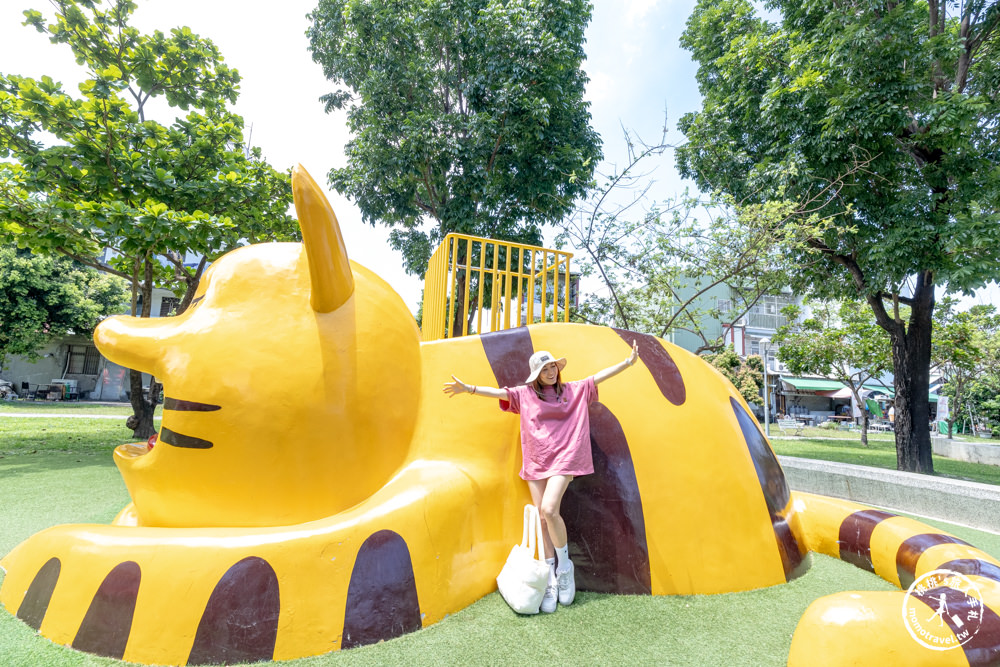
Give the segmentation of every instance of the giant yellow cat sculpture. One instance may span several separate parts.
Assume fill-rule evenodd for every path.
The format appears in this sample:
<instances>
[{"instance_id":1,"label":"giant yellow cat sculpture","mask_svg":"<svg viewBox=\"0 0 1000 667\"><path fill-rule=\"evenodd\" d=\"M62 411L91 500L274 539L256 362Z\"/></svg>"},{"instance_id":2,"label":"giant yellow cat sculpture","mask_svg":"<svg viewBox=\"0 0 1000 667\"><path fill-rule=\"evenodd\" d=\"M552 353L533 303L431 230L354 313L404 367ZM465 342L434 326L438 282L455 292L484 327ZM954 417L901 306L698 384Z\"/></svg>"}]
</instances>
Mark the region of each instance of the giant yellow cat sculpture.
<instances>
[{"instance_id":1,"label":"giant yellow cat sculpture","mask_svg":"<svg viewBox=\"0 0 1000 667\"><path fill-rule=\"evenodd\" d=\"M902 593L855 593L818 600L799 623L789 660L792 664L985 664L996 659L1000 638L997 562L976 549L913 521L832 499L789 492L780 466L743 401L728 382L701 360L659 339L595 326L554 323L421 345L414 321L397 295L371 271L349 262L335 218L320 190L301 168L292 181L304 243L254 245L223 256L206 274L192 307L178 317L148 320L120 317L103 322L94 336L104 355L120 364L154 373L165 385L164 419L156 447L120 446L114 454L133 501L111 525L59 525L27 539L0 562L6 571L0 602L47 638L86 651L142 663L197 664L301 657L388 639L434 623L496 589L494 578L520 532L521 507L529 498L519 471L518 421L486 401L450 400L439 389L451 373L478 384L512 385L522 381L531 351L544 347L570 359L567 378L581 378L624 358L634 337L639 341L641 365L603 384L591 417L595 474L575 481L563 504L580 589L655 595L734 592L781 583L795 575L809 549L848 559L904 586L922 573L944 564L980 584L986 605L973 640L948 653L928 650L911 637L901 618Z\"/></svg>"}]
</instances>

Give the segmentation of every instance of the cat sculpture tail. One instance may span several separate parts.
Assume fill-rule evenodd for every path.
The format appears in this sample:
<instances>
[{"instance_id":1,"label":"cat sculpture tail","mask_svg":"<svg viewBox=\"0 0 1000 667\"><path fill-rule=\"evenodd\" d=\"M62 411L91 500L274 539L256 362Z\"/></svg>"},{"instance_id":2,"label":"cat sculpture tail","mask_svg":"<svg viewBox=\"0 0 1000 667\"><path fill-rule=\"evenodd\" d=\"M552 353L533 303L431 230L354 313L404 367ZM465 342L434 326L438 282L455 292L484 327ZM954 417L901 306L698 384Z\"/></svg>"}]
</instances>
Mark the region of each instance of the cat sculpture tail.
<instances>
[{"instance_id":1,"label":"cat sculpture tail","mask_svg":"<svg viewBox=\"0 0 1000 667\"><path fill-rule=\"evenodd\" d=\"M1000 562L962 540L917 521L840 499L795 492L792 500L795 510L791 523L804 548L843 560L874 573L902 590L895 592L847 591L814 600L800 620L792 641L788 662L791 667L818 667L852 665L904 666L983 666L1000 664Z\"/></svg>"}]
</instances>

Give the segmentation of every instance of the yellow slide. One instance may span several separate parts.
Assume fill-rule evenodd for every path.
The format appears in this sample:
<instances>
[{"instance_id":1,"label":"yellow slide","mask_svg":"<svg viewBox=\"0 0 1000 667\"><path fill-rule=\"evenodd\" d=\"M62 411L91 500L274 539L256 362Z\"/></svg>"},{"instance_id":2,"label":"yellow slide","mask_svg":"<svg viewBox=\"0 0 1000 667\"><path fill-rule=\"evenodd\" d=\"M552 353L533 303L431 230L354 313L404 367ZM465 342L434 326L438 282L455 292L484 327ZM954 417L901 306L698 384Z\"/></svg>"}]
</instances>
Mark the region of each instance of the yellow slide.
<instances>
[{"instance_id":1,"label":"yellow slide","mask_svg":"<svg viewBox=\"0 0 1000 667\"><path fill-rule=\"evenodd\" d=\"M805 614L792 644L790 664L992 664L1000 647L997 562L971 547L920 524L838 500L790 492L776 458L743 400L725 379L700 359L655 337L576 324L546 324L422 344L415 323L397 294L374 273L349 261L335 217L316 183L299 167L292 181L304 242L244 247L221 258L208 271L191 308L175 318L114 318L101 324L94 338L107 358L164 380L164 417L156 446L124 445L114 455L133 501L111 525L60 525L32 536L0 561L6 572L0 599L5 608L55 642L97 654L150 664L196 664L296 658L385 640L430 625L495 590L495 579L512 544L519 540L527 487L520 479L518 419L485 400L448 399L439 389L452 373L475 384L520 385L533 350L546 348L570 359L565 378L579 380L626 357L633 339L639 343L640 366L603 384L590 416L595 473L575 480L563 502L579 590L658 595L720 593L782 584L802 570L809 549L850 560L904 587L922 579L929 583L916 593L847 593L818 600ZM924 577L938 568L955 574L940 580Z\"/></svg>"}]
</instances>

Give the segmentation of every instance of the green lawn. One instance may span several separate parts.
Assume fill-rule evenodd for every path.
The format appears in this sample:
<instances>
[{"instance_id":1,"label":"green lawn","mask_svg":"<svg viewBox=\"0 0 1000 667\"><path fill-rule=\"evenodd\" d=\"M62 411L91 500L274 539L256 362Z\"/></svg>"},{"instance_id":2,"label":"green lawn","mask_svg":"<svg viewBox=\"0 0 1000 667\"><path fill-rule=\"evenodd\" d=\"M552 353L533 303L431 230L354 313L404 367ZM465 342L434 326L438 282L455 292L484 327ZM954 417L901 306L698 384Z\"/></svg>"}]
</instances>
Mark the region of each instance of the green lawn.
<instances>
[{"instance_id":1,"label":"green lawn","mask_svg":"<svg viewBox=\"0 0 1000 667\"><path fill-rule=\"evenodd\" d=\"M130 429L125 427L125 419L63 418L24 417L0 415L0 456L45 454L51 452L71 452L91 454L102 454L108 457L115 446L135 440Z\"/></svg>"},{"instance_id":2,"label":"green lawn","mask_svg":"<svg viewBox=\"0 0 1000 667\"><path fill-rule=\"evenodd\" d=\"M813 429L801 436L772 437L771 443L776 454L870 466L895 470L898 466L893 435L869 436L869 447L862 446L858 435L847 433L839 437L816 436L820 429ZM954 460L934 455L933 462L935 473L940 476L992 484L1000 484L1000 467Z\"/></svg>"},{"instance_id":3,"label":"green lawn","mask_svg":"<svg viewBox=\"0 0 1000 667\"><path fill-rule=\"evenodd\" d=\"M519 617L494 593L428 629L377 645L279 664L292 666L345 665L538 664L779 665L785 665L791 637L800 616L813 599L842 590L892 590L891 586L876 576L832 558L814 555L808 573L788 584L755 591L712 596L668 597L617 596L581 593L575 604L552 615ZM129 498L111 459L111 451L117 443L131 441L131 435L118 420L20 418L0 413L0 554L46 526L70 522L108 522ZM0 612L0 664L5 666L124 665L54 645L5 612ZM803 439L795 442L774 441L780 452L800 456L828 451L849 452L861 445ZM1000 558L1000 536L928 520L996 556ZM886 447L878 445L871 450L880 455Z\"/></svg>"}]
</instances>

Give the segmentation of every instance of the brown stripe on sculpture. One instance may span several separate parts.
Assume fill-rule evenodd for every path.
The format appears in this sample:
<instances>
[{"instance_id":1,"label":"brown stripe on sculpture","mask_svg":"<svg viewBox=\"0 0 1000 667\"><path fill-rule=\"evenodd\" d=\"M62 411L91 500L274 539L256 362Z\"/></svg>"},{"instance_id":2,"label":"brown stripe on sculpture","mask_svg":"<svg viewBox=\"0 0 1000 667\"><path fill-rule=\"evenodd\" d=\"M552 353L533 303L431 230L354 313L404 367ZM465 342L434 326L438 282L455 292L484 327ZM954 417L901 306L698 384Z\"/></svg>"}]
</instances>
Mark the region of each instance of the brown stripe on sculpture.
<instances>
[{"instance_id":1,"label":"brown stripe on sculpture","mask_svg":"<svg viewBox=\"0 0 1000 667\"><path fill-rule=\"evenodd\" d=\"M671 356L656 337L647 334L635 333L627 330L613 329L630 345L635 340L638 347L639 357L651 374L663 396L674 405L682 405L686 399L686 390L682 376Z\"/></svg>"},{"instance_id":2,"label":"brown stripe on sculpture","mask_svg":"<svg viewBox=\"0 0 1000 667\"><path fill-rule=\"evenodd\" d=\"M129 637L141 578L140 568L137 563L130 561L119 564L105 578L94 597L72 643L73 649L122 660Z\"/></svg>"},{"instance_id":3,"label":"brown stripe on sculpture","mask_svg":"<svg viewBox=\"0 0 1000 667\"><path fill-rule=\"evenodd\" d=\"M411 560L407 545L400 535L390 530L381 530L371 535L362 545L357 555L348 588L341 648L352 648L394 638L422 628L421 615Z\"/></svg>"},{"instance_id":4,"label":"brown stripe on sculpture","mask_svg":"<svg viewBox=\"0 0 1000 667\"><path fill-rule=\"evenodd\" d=\"M15 616L35 630L39 629L46 612L60 574L61 564L58 558L50 558L39 570L33 579Z\"/></svg>"},{"instance_id":5,"label":"brown stripe on sculpture","mask_svg":"<svg viewBox=\"0 0 1000 667\"><path fill-rule=\"evenodd\" d=\"M213 447L213 443L203 439L178 433L162 426L158 438L158 442L162 442L176 447L198 449L208 449Z\"/></svg>"},{"instance_id":6,"label":"brown stripe on sculpture","mask_svg":"<svg viewBox=\"0 0 1000 667\"><path fill-rule=\"evenodd\" d=\"M163 410L186 411L216 411L221 409L221 406L191 401L176 399L169 397L164 398Z\"/></svg>"},{"instance_id":7,"label":"brown stripe on sculpture","mask_svg":"<svg viewBox=\"0 0 1000 667\"><path fill-rule=\"evenodd\" d=\"M479 337L499 388L523 385L529 371L529 358L534 352L529 330L525 327L516 328L483 334Z\"/></svg>"},{"instance_id":8,"label":"brown stripe on sculpture","mask_svg":"<svg viewBox=\"0 0 1000 667\"><path fill-rule=\"evenodd\" d=\"M804 571L804 552L800 547L784 516L790 500L790 494L783 471L775 455L768 445L758 427L755 419L734 398L730 397L730 403L738 422L745 442L751 457L772 524L786 579L793 579Z\"/></svg>"},{"instance_id":9,"label":"brown stripe on sculpture","mask_svg":"<svg viewBox=\"0 0 1000 667\"><path fill-rule=\"evenodd\" d=\"M871 536L876 526L881 522L897 515L877 510L863 510L852 514L842 521L839 531L840 558L870 572L874 572L871 556Z\"/></svg>"},{"instance_id":10,"label":"brown stripe on sculpture","mask_svg":"<svg viewBox=\"0 0 1000 667\"><path fill-rule=\"evenodd\" d=\"M200 621L187 664L225 664L271 660L274 652L280 612L280 591L276 574L268 562L258 557L248 557L233 565L218 582L209 599Z\"/></svg>"},{"instance_id":11,"label":"brown stripe on sculpture","mask_svg":"<svg viewBox=\"0 0 1000 667\"><path fill-rule=\"evenodd\" d=\"M948 544L957 544L969 546L966 542L957 538L942 534L935 534L927 533L913 536L904 541L897 550L896 559L897 572L901 588L908 588L914 581L917 562L926 549L937 545Z\"/></svg>"},{"instance_id":12,"label":"brown stripe on sculpture","mask_svg":"<svg viewBox=\"0 0 1000 667\"><path fill-rule=\"evenodd\" d=\"M631 454L623 431L616 417L602 403L596 402L590 405L590 427L594 474L576 478L566 491L561 507L561 513L570 535L570 554L576 570L577 589L607 593L630 594L651 594L651 578L643 509Z\"/></svg>"},{"instance_id":13,"label":"brown stripe on sculpture","mask_svg":"<svg viewBox=\"0 0 1000 667\"><path fill-rule=\"evenodd\" d=\"M1000 583L1000 567L990 562L977 559L957 559L942 564L935 569L941 569L948 570L969 576L977 576L994 580Z\"/></svg>"},{"instance_id":14,"label":"brown stripe on sculpture","mask_svg":"<svg viewBox=\"0 0 1000 667\"><path fill-rule=\"evenodd\" d=\"M970 667L994 667L1000 663L1000 617L992 610L969 597L963 591L944 586L926 590L923 594L911 596L921 601L933 612L939 612L938 606L929 602L929 600L939 601L942 594L947 605L947 613L939 614L941 620L948 625L957 638L969 628L967 622L970 618L975 619L977 614L982 616L978 628L961 646ZM959 624L955 619L967 619Z\"/></svg>"}]
</instances>

